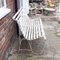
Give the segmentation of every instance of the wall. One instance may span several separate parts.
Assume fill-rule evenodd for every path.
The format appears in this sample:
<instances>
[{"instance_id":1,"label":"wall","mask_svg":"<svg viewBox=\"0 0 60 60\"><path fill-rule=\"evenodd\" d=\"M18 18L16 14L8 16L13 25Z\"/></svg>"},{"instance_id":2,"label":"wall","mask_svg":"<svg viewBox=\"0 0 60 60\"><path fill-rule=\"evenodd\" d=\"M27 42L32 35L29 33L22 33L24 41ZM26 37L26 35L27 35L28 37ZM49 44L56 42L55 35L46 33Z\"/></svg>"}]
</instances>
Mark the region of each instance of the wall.
<instances>
[{"instance_id":1,"label":"wall","mask_svg":"<svg viewBox=\"0 0 60 60\"><path fill-rule=\"evenodd\" d=\"M3 58L5 54L10 46L10 44L14 41L12 39L16 34L16 22L12 20L12 17L15 13L15 0L7 0L7 7L11 9L11 12L3 18L0 20L0 60L3 60Z\"/></svg>"}]
</instances>

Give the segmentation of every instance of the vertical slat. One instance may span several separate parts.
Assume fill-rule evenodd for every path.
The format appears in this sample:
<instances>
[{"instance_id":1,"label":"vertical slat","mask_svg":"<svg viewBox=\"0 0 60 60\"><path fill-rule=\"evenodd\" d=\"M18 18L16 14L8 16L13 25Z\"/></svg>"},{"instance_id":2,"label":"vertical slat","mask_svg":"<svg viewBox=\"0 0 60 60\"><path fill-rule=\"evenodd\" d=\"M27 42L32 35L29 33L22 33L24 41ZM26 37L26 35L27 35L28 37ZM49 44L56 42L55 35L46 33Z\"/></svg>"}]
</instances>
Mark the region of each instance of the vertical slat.
<instances>
[{"instance_id":1,"label":"vertical slat","mask_svg":"<svg viewBox=\"0 0 60 60\"><path fill-rule=\"evenodd\" d=\"M33 34L34 30L33 32L33 27L31 27L31 40L33 40Z\"/></svg>"},{"instance_id":2,"label":"vertical slat","mask_svg":"<svg viewBox=\"0 0 60 60\"><path fill-rule=\"evenodd\" d=\"M36 22L36 38L38 38L37 26L37 19Z\"/></svg>"},{"instance_id":3,"label":"vertical slat","mask_svg":"<svg viewBox=\"0 0 60 60\"><path fill-rule=\"evenodd\" d=\"M37 23L37 32L39 38L39 20Z\"/></svg>"},{"instance_id":4,"label":"vertical slat","mask_svg":"<svg viewBox=\"0 0 60 60\"><path fill-rule=\"evenodd\" d=\"M28 30L28 35L27 39L29 40L29 34L30 26Z\"/></svg>"},{"instance_id":5,"label":"vertical slat","mask_svg":"<svg viewBox=\"0 0 60 60\"><path fill-rule=\"evenodd\" d=\"M26 33L26 40L28 36L28 28L27 26Z\"/></svg>"},{"instance_id":6,"label":"vertical slat","mask_svg":"<svg viewBox=\"0 0 60 60\"><path fill-rule=\"evenodd\" d=\"M43 27L41 19L40 20L41 28L42 32L42 36L43 36L45 40L46 38L45 33Z\"/></svg>"},{"instance_id":7,"label":"vertical slat","mask_svg":"<svg viewBox=\"0 0 60 60\"><path fill-rule=\"evenodd\" d=\"M28 33L29 27L27 27L26 35L26 39L28 39Z\"/></svg>"},{"instance_id":8,"label":"vertical slat","mask_svg":"<svg viewBox=\"0 0 60 60\"><path fill-rule=\"evenodd\" d=\"M22 15L19 20L17 22L20 26L22 23L22 19L23 21Z\"/></svg>"},{"instance_id":9,"label":"vertical slat","mask_svg":"<svg viewBox=\"0 0 60 60\"><path fill-rule=\"evenodd\" d=\"M39 35L41 38L41 30L40 19L39 22Z\"/></svg>"},{"instance_id":10,"label":"vertical slat","mask_svg":"<svg viewBox=\"0 0 60 60\"><path fill-rule=\"evenodd\" d=\"M37 39L39 35L38 34L38 19L36 22L36 29L37 33L36 31Z\"/></svg>"},{"instance_id":11,"label":"vertical slat","mask_svg":"<svg viewBox=\"0 0 60 60\"><path fill-rule=\"evenodd\" d=\"M36 38L35 35L36 37L36 32L35 27L36 29L35 23L34 21L34 40Z\"/></svg>"},{"instance_id":12,"label":"vertical slat","mask_svg":"<svg viewBox=\"0 0 60 60\"><path fill-rule=\"evenodd\" d=\"M27 27L24 27L24 31L23 29L24 33L24 37L26 37L26 33Z\"/></svg>"},{"instance_id":13,"label":"vertical slat","mask_svg":"<svg viewBox=\"0 0 60 60\"><path fill-rule=\"evenodd\" d=\"M31 26L29 26L29 33L28 38L30 41L31 37Z\"/></svg>"}]
</instances>

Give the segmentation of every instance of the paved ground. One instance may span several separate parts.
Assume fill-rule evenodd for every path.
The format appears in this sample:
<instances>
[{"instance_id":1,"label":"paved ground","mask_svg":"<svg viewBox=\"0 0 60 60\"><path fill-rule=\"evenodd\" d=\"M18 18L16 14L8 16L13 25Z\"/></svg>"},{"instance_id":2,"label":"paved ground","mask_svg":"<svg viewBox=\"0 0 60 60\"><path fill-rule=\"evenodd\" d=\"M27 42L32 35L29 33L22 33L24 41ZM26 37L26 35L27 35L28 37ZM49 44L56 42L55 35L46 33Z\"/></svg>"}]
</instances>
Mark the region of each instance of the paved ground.
<instances>
[{"instance_id":1,"label":"paved ground","mask_svg":"<svg viewBox=\"0 0 60 60\"><path fill-rule=\"evenodd\" d=\"M58 28L60 27L58 23L56 20L54 21L55 18L51 19L47 18L49 19L45 18L42 17L43 24L45 32L47 39L45 40L42 38L40 38L34 41L31 42L33 42L32 46L33 50L33 53L25 51L21 51L21 53L17 54L16 52L18 45L17 47L18 42L17 44L18 38L16 40L12 48L12 51L9 53L11 54L8 59L9 60L60 60L60 37L56 36L56 34L57 28ZM33 18L35 18L34 16ZM58 27L56 26L59 26L59 27ZM37 17L38 17L38 16L37 15Z\"/></svg>"}]
</instances>

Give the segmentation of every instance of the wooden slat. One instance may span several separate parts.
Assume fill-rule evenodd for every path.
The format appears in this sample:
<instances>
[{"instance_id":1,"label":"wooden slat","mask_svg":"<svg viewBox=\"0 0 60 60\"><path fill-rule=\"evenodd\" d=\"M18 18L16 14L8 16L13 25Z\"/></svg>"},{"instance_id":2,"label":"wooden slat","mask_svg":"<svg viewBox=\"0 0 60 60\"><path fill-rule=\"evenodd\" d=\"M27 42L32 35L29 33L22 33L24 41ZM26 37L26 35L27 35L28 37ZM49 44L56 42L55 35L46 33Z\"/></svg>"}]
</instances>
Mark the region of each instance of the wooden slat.
<instances>
[{"instance_id":1,"label":"wooden slat","mask_svg":"<svg viewBox=\"0 0 60 60\"><path fill-rule=\"evenodd\" d=\"M38 36L37 31L37 21L35 21L36 23L36 30L35 28L36 32L36 38L38 38L37 34Z\"/></svg>"},{"instance_id":2,"label":"wooden slat","mask_svg":"<svg viewBox=\"0 0 60 60\"><path fill-rule=\"evenodd\" d=\"M28 39L28 32L29 28L28 26L26 33L26 39Z\"/></svg>"},{"instance_id":3,"label":"wooden slat","mask_svg":"<svg viewBox=\"0 0 60 60\"><path fill-rule=\"evenodd\" d=\"M41 28L42 32L42 36L43 36L45 40L46 38L45 33L43 27L41 19L40 20Z\"/></svg>"},{"instance_id":4,"label":"wooden slat","mask_svg":"<svg viewBox=\"0 0 60 60\"><path fill-rule=\"evenodd\" d=\"M17 13L11 18L14 20L15 20L17 16L20 12L22 8L20 9L19 9Z\"/></svg>"},{"instance_id":5,"label":"wooden slat","mask_svg":"<svg viewBox=\"0 0 60 60\"><path fill-rule=\"evenodd\" d=\"M33 27L31 27L31 40L33 40L33 34L34 30L33 32Z\"/></svg>"},{"instance_id":6,"label":"wooden slat","mask_svg":"<svg viewBox=\"0 0 60 60\"><path fill-rule=\"evenodd\" d=\"M37 30L38 32L37 33L39 38L39 26L40 28L39 24L39 20L37 23Z\"/></svg>"},{"instance_id":7,"label":"wooden slat","mask_svg":"<svg viewBox=\"0 0 60 60\"><path fill-rule=\"evenodd\" d=\"M26 33L27 27L25 29L25 26L23 32L24 30L24 37L26 37Z\"/></svg>"},{"instance_id":8,"label":"wooden slat","mask_svg":"<svg viewBox=\"0 0 60 60\"><path fill-rule=\"evenodd\" d=\"M22 15L23 11L20 11L20 12L16 19L15 18L16 21L19 20L20 16Z\"/></svg>"},{"instance_id":9,"label":"wooden slat","mask_svg":"<svg viewBox=\"0 0 60 60\"><path fill-rule=\"evenodd\" d=\"M41 34L41 24L40 24L40 21L38 22L38 27L39 27L39 35L41 37L42 34ZM39 20L39 19L38 19Z\"/></svg>"},{"instance_id":10,"label":"wooden slat","mask_svg":"<svg viewBox=\"0 0 60 60\"><path fill-rule=\"evenodd\" d=\"M28 35L28 40L30 40L30 28L29 26Z\"/></svg>"},{"instance_id":11,"label":"wooden slat","mask_svg":"<svg viewBox=\"0 0 60 60\"><path fill-rule=\"evenodd\" d=\"M23 24L22 21L23 20L22 15L21 17L17 22L19 26Z\"/></svg>"}]
</instances>

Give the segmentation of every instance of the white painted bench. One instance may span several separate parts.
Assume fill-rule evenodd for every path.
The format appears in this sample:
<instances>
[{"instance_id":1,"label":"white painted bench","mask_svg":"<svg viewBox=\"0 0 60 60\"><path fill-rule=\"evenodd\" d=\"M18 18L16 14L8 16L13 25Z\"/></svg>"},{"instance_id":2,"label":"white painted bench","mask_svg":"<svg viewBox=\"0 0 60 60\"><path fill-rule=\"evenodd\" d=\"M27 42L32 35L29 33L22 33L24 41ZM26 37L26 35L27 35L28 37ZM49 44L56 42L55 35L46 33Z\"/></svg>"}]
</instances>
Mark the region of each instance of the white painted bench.
<instances>
[{"instance_id":1,"label":"white painted bench","mask_svg":"<svg viewBox=\"0 0 60 60\"><path fill-rule=\"evenodd\" d=\"M30 18L29 17L28 15L24 15L23 12L24 11L20 9L14 16L13 19L18 23L19 27L20 28L23 35L25 39L29 40L33 40L41 37L43 37L45 40L46 38L44 31L43 26L41 19L42 18L36 18L35 20Z\"/></svg>"},{"instance_id":2,"label":"white painted bench","mask_svg":"<svg viewBox=\"0 0 60 60\"><path fill-rule=\"evenodd\" d=\"M22 9L18 10L18 12L13 16L13 20L15 20L18 24L19 25L19 29L20 29L23 35L26 40L35 40L35 39L43 37L45 40L46 38L44 31L43 26L41 19L42 18L38 18L34 19L29 18L29 16L23 13L23 9ZM19 34L20 34L20 33L19 32Z\"/></svg>"}]
</instances>

